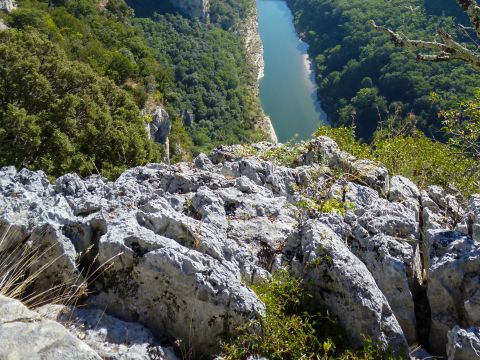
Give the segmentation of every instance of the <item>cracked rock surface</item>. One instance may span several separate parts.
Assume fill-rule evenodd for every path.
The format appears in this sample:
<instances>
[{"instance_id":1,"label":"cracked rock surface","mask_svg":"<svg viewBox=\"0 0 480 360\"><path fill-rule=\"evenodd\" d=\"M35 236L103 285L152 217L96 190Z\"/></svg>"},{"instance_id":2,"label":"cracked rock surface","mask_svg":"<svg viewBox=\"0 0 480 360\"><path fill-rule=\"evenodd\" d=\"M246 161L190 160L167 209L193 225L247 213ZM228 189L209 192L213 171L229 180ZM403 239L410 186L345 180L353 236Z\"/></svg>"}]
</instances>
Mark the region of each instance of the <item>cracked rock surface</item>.
<instances>
[{"instance_id":1,"label":"cracked rock surface","mask_svg":"<svg viewBox=\"0 0 480 360\"><path fill-rule=\"evenodd\" d=\"M340 150L332 139L320 137L311 141L291 166L283 166L273 159L266 160L261 154L274 153L278 145L262 143L247 147L235 146L218 148L209 156L201 154L193 162L173 165L153 164L128 170L113 182L96 175L83 179L74 174L66 174L51 184L43 173L8 167L0 169L0 239L0 251L31 241L49 250L44 260L58 259L37 281L34 288L39 291L65 278L89 279L86 268L101 268L91 285L93 293L85 301L92 311L99 309L125 322L141 325L152 337L145 344L175 344L190 348L197 355L219 355L221 340L241 325L264 314L265 307L248 285L268 281L274 270L284 267L303 279L306 288L318 304L327 306L345 327L353 346L360 346L365 335L374 342L399 354L408 352L408 345L420 344L433 354L447 355L447 351L459 352L465 343L460 336L452 336L452 329L474 329L480 326L480 278L478 231L478 196L463 203L457 195L436 186L421 190L406 178L389 174L385 168L370 161L358 159ZM322 213L297 206L299 202L319 192L322 201L334 200L345 205L345 211ZM92 339L100 335L80 334L72 329L73 334ZM456 346L446 346L449 339ZM114 328L126 326L117 322ZM105 351L92 344L96 351Z\"/></svg>"}]
</instances>

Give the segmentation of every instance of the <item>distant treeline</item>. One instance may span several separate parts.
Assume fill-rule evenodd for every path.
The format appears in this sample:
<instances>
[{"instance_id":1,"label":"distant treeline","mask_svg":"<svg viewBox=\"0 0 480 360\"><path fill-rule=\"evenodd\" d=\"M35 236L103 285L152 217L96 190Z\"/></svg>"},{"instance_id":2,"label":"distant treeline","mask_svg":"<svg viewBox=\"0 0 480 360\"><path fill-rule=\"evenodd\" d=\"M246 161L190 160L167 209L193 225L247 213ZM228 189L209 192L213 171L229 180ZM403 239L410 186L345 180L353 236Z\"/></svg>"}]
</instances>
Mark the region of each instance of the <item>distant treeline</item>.
<instances>
[{"instance_id":1,"label":"distant treeline","mask_svg":"<svg viewBox=\"0 0 480 360\"><path fill-rule=\"evenodd\" d=\"M412 37L435 39L436 29L441 28L456 34L455 25L459 21L468 24L468 20L453 0L286 0L295 14L296 26L311 46L310 53L316 65L320 99L334 125L348 125L355 123L358 135L365 140L370 140L379 122L384 121L390 116L415 117L419 127L429 136L439 137L440 122L437 116L439 109L447 109L456 106L460 100L471 97L480 83L480 74L473 72L469 67L455 63L444 64L419 63L414 54L393 47L387 36L375 32L370 25L371 19ZM439 94L440 101L431 102L432 92Z\"/></svg>"}]
</instances>

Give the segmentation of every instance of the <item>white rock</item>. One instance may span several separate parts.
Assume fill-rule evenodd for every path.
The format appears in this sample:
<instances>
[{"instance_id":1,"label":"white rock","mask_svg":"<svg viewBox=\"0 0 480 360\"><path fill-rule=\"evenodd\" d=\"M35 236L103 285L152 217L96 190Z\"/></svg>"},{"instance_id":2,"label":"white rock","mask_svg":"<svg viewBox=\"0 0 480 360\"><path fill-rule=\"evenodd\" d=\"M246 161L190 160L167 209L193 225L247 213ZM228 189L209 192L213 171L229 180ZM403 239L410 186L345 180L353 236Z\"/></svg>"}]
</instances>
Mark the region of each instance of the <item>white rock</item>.
<instances>
[{"instance_id":1,"label":"white rock","mask_svg":"<svg viewBox=\"0 0 480 360\"><path fill-rule=\"evenodd\" d=\"M447 351L448 360L469 360L480 359L480 328L474 328L462 329L458 326L456 326L448 332L448 336Z\"/></svg>"},{"instance_id":2,"label":"white rock","mask_svg":"<svg viewBox=\"0 0 480 360\"><path fill-rule=\"evenodd\" d=\"M101 358L94 350L71 334L61 325L54 321L42 319L38 314L29 310L17 300L10 299L0 295L0 359L14 359L77 360L100 360Z\"/></svg>"},{"instance_id":3,"label":"white rock","mask_svg":"<svg viewBox=\"0 0 480 360\"><path fill-rule=\"evenodd\" d=\"M438 231L432 239L428 254L430 265L428 272L428 286L427 293L431 310L430 348L434 354L443 355L448 331L460 322L468 326L480 326L480 305L479 298L480 284L479 280L480 274L480 245L467 236L456 232Z\"/></svg>"},{"instance_id":4,"label":"white rock","mask_svg":"<svg viewBox=\"0 0 480 360\"><path fill-rule=\"evenodd\" d=\"M397 354L408 354L408 346L402 330L385 297L377 286L375 281L365 265L351 253L347 246L342 241L331 229L316 221L310 221L304 226L301 239L301 253L296 255L302 259L299 270L310 293L317 300L325 303L339 319L349 335L352 346L359 347L363 345L365 335L385 348L389 347Z\"/></svg>"}]
</instances>

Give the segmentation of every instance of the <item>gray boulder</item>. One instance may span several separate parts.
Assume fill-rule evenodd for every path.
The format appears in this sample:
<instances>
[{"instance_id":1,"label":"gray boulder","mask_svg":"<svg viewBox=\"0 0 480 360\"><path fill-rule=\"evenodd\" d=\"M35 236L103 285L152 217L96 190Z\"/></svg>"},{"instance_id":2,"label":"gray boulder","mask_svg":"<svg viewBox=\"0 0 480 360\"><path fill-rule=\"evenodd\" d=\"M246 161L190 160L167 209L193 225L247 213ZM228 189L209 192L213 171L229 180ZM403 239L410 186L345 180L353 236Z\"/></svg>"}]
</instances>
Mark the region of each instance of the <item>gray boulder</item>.
<instances>
[{"instance_id":1,"label":"gray boulder","mask_svg":"<svg viewBox=\"0 0 480 360\"><path fill-rule=\"evenodd\" d=\"M226 331L233 331L239 326L263 313L263 305L252 291L242 283L239 274L230 263L223 263L199 251L204 238L200 232L196 238L195 227L186 228L184 223L160 213L138 213L136 218L122 218L110 223L106 234L99 241L98 260L103 263L120 254L112 267L104 272L103 292L93 301L96 305L107 306L110 312L128 320L140 321L157 334L163 334L180 339L198 354L213 354L219 350L219 342ZM212 253L220 254L215 248L211 248Z\"/></svg>"},{"instance_id":2,"label":"gray boulder","mask_svg":"<svg viewBox=\"0 0 480 360\"><path fill-rule=\"evenodd\" d=\"M349 154L341 150L337 144L331 139L327 137L321 136L308 142L305 153L297 160L300 165L310 165L316 163L325 165L333 169L343 171L352 175L357 178L357 181L368 186L377 191L384 197L388 196L389 186L389 175L386 168L369 160L360 160Z\"/></svg>"},{"instance_id":3,"label":"gray boulder","mask_svg":"<svg viewBox=\"0 0 480 360\"><path fill-rule=\"evenodd\" d=\"M404 177L400 176L393 176L390 180L390 187L388 197L389 201L398 202L402 204L415 212L417 221L419 220L420 212L420 191L416 185L410 180Z\"/></svg>"},{"instance_id":4,"label":"gray boulder","mask_svg":"<svg viewBox=\"0 0 480 360\"><path fill-rule=\"evenodd\" d=\"M480 359L480 328L474 328L462 329L458 326L456 326L448 332L448 336L447 351L448 360L469 360Z\"/></svg>"},{"instance_id":5,"label":"gray boulder","mask_svg":"<svg viewBox=\"0 0 480 360\"><path fill-rule=\"evenodd\" d=\"M45 305L35 311L43 317L61 323L73 334L97 352L103 359L120 360L124 359L141 360L159 359L166 360L178 360L172 349L160 346L150 331L141 325L136 323L125 322L108 315L101 310L89 309L81 309L59 305Z\"/></svg>"},{"instance_id":6,"label":"gray boulder","mask_svg":"<svg viewBox=\"0 0 480 360\"><path fill-rule=\"evenodd\" d=\"M384 348L388 347L397 354L408 354L408 345L402 330L387 300L380 290L371 274L363 263L351 253L346 244L328 227L317 221L309 221L304 227L301 235L299 252L294 256L301 260L297 265L297 270L304 280L310 294L321 303L325 304L339 319L342 325L346 328L353 347L362 347L365 335Z\"/></svg>"},{"instance_id":7,"label":"gray boulder","mask_svg":"<svg viewBox=\"0 0 480 360\"><path fill-rule=\"evenodd\" d=\"M333 186L331 191L337 194L338 200L342 199L351 205L351 209L346 212L344 220L349 228L348 234L344 237L350 245L351 251L365 264L388 301L409 342L414 344L417 340L414 298L414 292L415 274L421 272L419 261L418 241L420 236L420 227L415 210L402 201L389 201L381 197L378 192L368 187L354 183L343 181L337 181ZM409 194L404 185L399 191L399 185L394 180L394 198L399 200L403 198L400 192ZM333 227L338 235L342 232Z\"/></svg>"},{"instance_id":8,"label":"gray boulder","mask_svg":"<svg viewBox=\"0 0 480 360\"><path fill-rule=\"evenodd\" d=\"M172 124L171 125L171 120L169 115L166 110L162 107L157 107L152 115L151 122L147 124L147 130L150 135L150 138L154 141L162 144L166 144L165 143L170 133Z\"/></svg>"},{"instance_id":9,"label":"gray boulder","mask_svg":"<svg viewBox=\"0 0 480 360\"><path fill-rule=\"evenodd\" d=\"M101 358L94 350L71 334L61 325L54 321L42 319L37 313L29 310L22 304L18 301L0 295L0 359L17 359L74 360L100 360Z\"/></svg>"},{"instance_id":10,"label":"gray boulder","mask_svg":"<svg viewBox=\"0 0 480 360\"><path fill-rule=\"evenodd\" d=\"M458 225L457 229L473 238L475 241L480 242L480 195L473 195L468 201L467 207L462 222Z\"/></svg>"},{"instance_id":11,"label":"gray boulder","mask_svg":"<svg viewBox=\"0 0 480 360\"><path fill-rule=\"evenodd\" d=\"M458 324L467 327L480 326L480 245L467 236L457 232L437 231L431 242L428 255L430 266L428 270L428 288L427 293L431 310L430 348L436 354L442 355L444 352L448 331Z\"/></svg>"}]
</instances>

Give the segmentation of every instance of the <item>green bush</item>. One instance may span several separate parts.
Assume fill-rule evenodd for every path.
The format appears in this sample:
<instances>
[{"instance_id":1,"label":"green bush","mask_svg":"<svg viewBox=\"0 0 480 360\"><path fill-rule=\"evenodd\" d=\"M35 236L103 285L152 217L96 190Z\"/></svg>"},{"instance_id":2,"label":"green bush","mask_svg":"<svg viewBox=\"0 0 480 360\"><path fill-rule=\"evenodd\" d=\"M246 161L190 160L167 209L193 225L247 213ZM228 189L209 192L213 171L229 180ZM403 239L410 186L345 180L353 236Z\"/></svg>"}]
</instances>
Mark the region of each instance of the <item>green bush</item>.
<instances>
[{"instance_id":1,"label":"green bush","mask_svg":"<svg viewBox=\"0 0 480 360\"><path fill-rule=\"evenodd\" d=\"M478 180L479 174L477 161L455 146L428 138L413 126L410 130L399 132L391 128L376 131L372 144L368 145L356 139L354 128L339 128L321 127L316 131L315 136L325 135L336 141L342 149L359 158L367 158L378 162L386 166L391 175L401 175L409 178L422 188L432 185L439 185L445 187L452 185L467 196L480 190Z\"/></svg>"},{"instance_id":2,"label":"green bush","mask_svg":"<svg viewBox=\"0 0 480 360\"><path fill-rule=\"evenodd\" d=\"M234 338L223 345L223 356L228 360L238 360L246 358L250 355L261 355L273 360L296 359L318 359L339 359L346 360L363 359L367 360L384 359L385 355L381 350L370 341L366 340L364 348L359 350L350 350L344 331L335 319L331 316L327 310L313 306L310 298L303 288L301 281L293 277L284 269L273 273L273 279L261 285L253 285L252 287L266 307L266 313L264 318L252 321L240 329Z\"/></svg>"},{"instance_id":3,"label":"green bush","mask_svg":"<svg viewBox=\"0 0 480 360\"><path fill-rule=\"evenodd\" d=\"M86 64L68 59L64 51L37 31L31 28L27 30L8 30L0 33L0 76L1 81L0 92L0 141L0 166L11 165L33 169L41 169L51 176L58 176L68 172L76 172L83 176L98 172L105 176L112 178L118 175L127 168L159 160L159 147L148 138L140 112L130 95L107 78L99 76Z\"/></svg>"}]
</instances>

